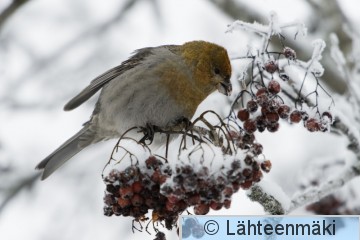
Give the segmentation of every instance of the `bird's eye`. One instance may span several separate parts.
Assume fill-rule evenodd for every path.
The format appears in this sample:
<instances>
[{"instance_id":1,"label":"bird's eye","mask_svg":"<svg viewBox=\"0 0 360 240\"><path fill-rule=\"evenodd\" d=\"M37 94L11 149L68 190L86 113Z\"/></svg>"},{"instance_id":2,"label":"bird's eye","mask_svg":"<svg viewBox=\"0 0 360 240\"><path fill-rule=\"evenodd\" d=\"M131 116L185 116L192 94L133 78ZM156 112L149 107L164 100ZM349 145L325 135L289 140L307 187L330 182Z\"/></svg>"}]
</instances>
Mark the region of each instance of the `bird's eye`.
<instances>
[{"instance_id":1,"label":"bird's eye","mask_svg":"<svg viewBox=\"0 0 360 240\"><path fill-rule=\"evenodd\" d=\"M220 72L219 68L215 68L214 70L215 74L220 74Z\"/></svg>"}]
</instances>

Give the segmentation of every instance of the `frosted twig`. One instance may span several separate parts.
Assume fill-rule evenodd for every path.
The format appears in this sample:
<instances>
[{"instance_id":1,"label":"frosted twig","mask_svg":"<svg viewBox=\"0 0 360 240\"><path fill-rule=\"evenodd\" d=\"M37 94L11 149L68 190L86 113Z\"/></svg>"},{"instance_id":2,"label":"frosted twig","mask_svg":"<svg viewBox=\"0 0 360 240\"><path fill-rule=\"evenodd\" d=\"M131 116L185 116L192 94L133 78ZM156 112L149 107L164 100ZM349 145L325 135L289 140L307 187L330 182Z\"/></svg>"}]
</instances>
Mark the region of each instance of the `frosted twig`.
<instances>
[{"instance_id":1,"label":"frosted twig","mask_svg":"<svg viewBox=\"0 0 360 240\"><path fill-rule=\"evenodd\" d=\"M345 170L341 173L335 178L323 184L318 187L313 187L308 189L302 193L294 196L291 201L290 207L286 211L287 214L294 210L300 207L313 202L317 201L333 192L334 192L342 187L351 180L356 177L360 175L360 166L359 162L360 160L358 156L357 164L352 166Z\"/></svg>"},{"instance_id":2,"label":"frosted twig","mask_svg":"<svg viewBox=\"0 0 360 240\"><path fill-rule=\"evenodd\" d=\"M280 24L278 19L278 15L272 11L269 15L269 25L263 25L257 22L251 23L245 22L238 20L228 26L227 32L232 32L235 30L241 30L253 32L258 34L263 37L262 42L261 52L266 52L270 41L272 36L276 35L280 37L283 29L287 28L296 27L297 29L295 36L299 33L304 36L307 34L307 30L304 25L304 24L296 21Z\"/></svg>"},{"instance_id":3,"label":"frosted twig","mask_svg":"<svg viewBox=\"0 0 360 240\"><path fill-rule=\"evenodd\" d=\"M279 201L276 199L271 195L267 193L258 185L254 185L250 190L249 194L248 192L248 197L253 201L255 201L261 204L264 208L265 212L269 213L272 215L282 215L286 212L285 211Z\"/></svg>"}]
</instances>

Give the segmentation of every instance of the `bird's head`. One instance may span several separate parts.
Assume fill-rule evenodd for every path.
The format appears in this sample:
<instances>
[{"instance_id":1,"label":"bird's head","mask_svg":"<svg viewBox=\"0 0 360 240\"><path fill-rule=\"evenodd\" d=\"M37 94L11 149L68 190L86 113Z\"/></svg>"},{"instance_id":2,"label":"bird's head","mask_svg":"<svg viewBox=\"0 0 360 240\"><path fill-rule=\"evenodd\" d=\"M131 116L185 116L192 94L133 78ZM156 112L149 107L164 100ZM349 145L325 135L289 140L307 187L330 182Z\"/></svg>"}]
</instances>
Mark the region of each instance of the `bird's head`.
<instances>
[{"instance_id":1,"label":"bird's head","mask_svg":"<svg viewBox=\"0 0 360 240\"><path fill-rule=\"evenodd\" d=\"M229 96L232 91L232 86L230 81L231 73L231 66L229 58L226 49L218 45L211 43L203 41L194 41L185 43L181 47L181 51L186 63L188 64L190 70L193 74L193 78L195 82L196 87L200 88L206 96L213 92L217 89L219 92Z\"/></svg>"}]
</instances>

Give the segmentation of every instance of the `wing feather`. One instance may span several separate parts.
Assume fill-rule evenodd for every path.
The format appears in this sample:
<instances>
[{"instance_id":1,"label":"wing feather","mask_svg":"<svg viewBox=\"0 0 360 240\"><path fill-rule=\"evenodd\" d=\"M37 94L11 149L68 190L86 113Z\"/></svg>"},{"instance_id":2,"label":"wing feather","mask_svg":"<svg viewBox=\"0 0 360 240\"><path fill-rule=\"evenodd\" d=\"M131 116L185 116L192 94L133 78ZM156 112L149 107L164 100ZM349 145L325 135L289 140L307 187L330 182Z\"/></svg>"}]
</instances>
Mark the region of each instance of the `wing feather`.
<instances>
[{"instance_id":1,"label":"wing feather","mask_svg":"<svg viewBox=\"0 0 360 240\"><path fill-rule=\"evenodd\" d=\"M84 89L77 95L73 98L64 106L64 111L68 111L72 110L76 108L86 101L104 86L112 80L119 76L124 72L136 66L142 62L149 54L150 56L152 48L144 48L136 51L132 57L125 61L121 63L122 64L111 69L92 80L89 86Z\"/></svg>"}]
</instances>

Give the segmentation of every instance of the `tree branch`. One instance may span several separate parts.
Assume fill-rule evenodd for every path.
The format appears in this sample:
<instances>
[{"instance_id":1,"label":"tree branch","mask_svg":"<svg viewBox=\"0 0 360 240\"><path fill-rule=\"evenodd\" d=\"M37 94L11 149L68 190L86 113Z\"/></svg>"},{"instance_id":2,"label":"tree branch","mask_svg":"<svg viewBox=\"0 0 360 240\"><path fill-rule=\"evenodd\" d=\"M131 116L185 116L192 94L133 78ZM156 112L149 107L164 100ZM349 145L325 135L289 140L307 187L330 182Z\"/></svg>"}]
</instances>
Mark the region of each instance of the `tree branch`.
<instances>
[{"instance_id":1,"label":"tree branch","mask_svg":"<svg viewBox=\"0 0 360 240\"><path fill-rule=\"evenodd\" d=\"M11 4L0 13L0 31L8 19L21 7L26 3L30 1L31 0L13 0Z\"/></svg>"},{"instance_id":2,"label":"tree branch","mask_svg":"<svg viewBox=\"0 0 360 240\"><path fill-rule=\"evenodd\" d=\"M353 40L345 34L342 28L342 23L347 20L335 0L329 0L321 6L326 6L328 7L323 7L313 15L315 19L310 24L316 24L310 27L310 33L318 33L317 30L321 28L325 32L323 38L328 39L330 33L334 32L342 37L338 40L343 41L342 46L351 46ZM224 1L220 0L209 0L226 14L233 18L248 22L266 22L267 20L265 17L257 13L245 5L237 1L233 0ZM329 53L325 53L322 62L326 70L321 78L326 80L323 82L334 91L341 94L347 91L348 87L347 87L345 78L334 68L334 63L329 56ZM301 51L297 51L297 57L300 59L307 59L311 54L312 49L304 47L301 43L292 39L287 39L287 42L295 49L301 49ZM276 48L281 49L282 47L280 42L270 42ZM329 29L329 22L333 23ZM326 29L321 23L326 24ZM335 17L335 21L331 20Z\"/></svg>"}]
</instances>

